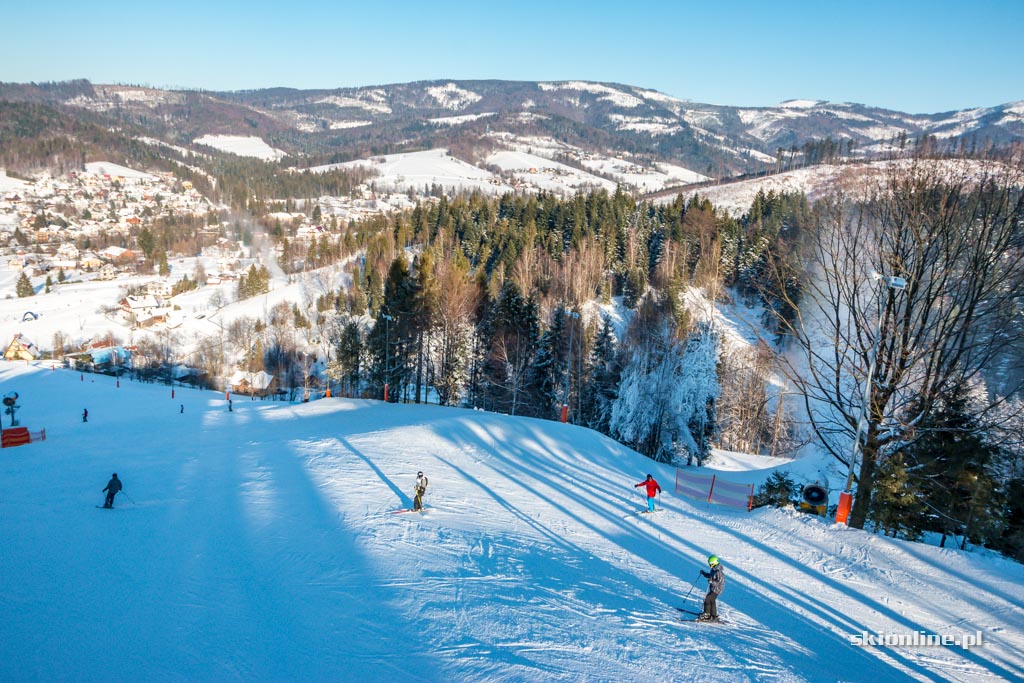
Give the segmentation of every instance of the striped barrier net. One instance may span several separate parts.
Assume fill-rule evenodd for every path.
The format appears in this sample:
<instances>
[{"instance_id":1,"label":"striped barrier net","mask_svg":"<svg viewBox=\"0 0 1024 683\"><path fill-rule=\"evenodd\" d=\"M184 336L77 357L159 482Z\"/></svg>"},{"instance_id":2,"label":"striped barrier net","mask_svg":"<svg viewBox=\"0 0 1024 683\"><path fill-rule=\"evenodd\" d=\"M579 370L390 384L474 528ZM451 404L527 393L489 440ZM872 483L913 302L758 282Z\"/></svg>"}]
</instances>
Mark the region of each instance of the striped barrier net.
<instances>
[{"instance_id":1,"label":"striped barrier net","mask_svg":"<svg viewBox=\"0 0 1024 683\"><path fill-rule=\"evenodd\" d=\"M729 481L716 474L707 474L677 469L675 492L688 497L702 499L709 503L724 505L728 507L748 510L752 509L754 489L753 484L743 484Z\"/></svg>"}]
</instances>

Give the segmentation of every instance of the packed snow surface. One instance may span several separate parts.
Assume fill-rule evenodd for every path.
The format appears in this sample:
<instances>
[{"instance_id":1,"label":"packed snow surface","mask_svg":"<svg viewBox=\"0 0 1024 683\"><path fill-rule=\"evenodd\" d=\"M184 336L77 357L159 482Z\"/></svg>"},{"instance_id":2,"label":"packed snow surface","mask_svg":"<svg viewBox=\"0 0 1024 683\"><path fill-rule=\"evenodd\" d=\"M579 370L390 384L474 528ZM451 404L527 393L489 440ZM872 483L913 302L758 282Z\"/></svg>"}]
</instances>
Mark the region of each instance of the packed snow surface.
<instances>
[{"instance_id":1,"label":"packed snow surface","mask_svg":"<svg viewBox=\"0 0 1024 683\"><path fill-rule=\"evenodd\" d=\"M85 172L97 175L109 175L113 177L133 178L153 180L156 178L150 174L120 165L103 161L105 162L89 162L85 164Z\"/></svg>"},{"instance_id":2,"label":"packed snow surface","mask_svg":"<svg viewBox=\"0 0 1024 683\"><path fill-rule=\"evenodd\" d=\"M367 159L315 167L309 169L314 172L361 167L374 170L380 175L373 179L374 186L398 191L421 190L435 184L467 191L477 190L492 194L513 191L511 187L495 180L491 173L451 156L446 148L438 148L425 151L378 156Z\"/></svg>"},{"instance_id":3,"label":"packed snow surface","mask_svg":"<svg viewBox=\"0 0 1024 683\"><path fill-rule=\"evenodd\" d=\"M0 193L13 193L21 191L27 186L27 182L8 176L4 169L0 169Z\"/></svg>"},{"instance_id":4,"label":"packed snow surface","mask_svg":"<svg viewBox=\"0 0 1024 683\"><path fill-rule=\"evenodd\" d=\"M47 439L2 451L0 510L0 680L89 680L642 681L1018 680L1024 663L1024 567L999 557L889 539L790 511L724 509L673 494L676 470L653 462L594 432L571 425L457 409L335 398L296 404L233 398L232 411L223 393L162 386L50 368L48 363L0 362L1 390L19 393L17 420ZM695 609L706 585L699 575L709 553L720 555L728 578L719 604L726 624L681 623L677 606ZM975 648L852 644L864 634L982 636ZM660 513L642 516L637 484L648 471L661 481ZM407 507L417 470L430 477L426 513L392 514ZM97 509L107 480L115 470L126 486L112 510Z\"/></svg>"},{"instance_id":5,"label":"packed snow surface","mask_svg":"<svg viewBox=\"0 0 1024 683\"><path fill-rule=\"evenodd\" d=\"M194 143L204 145L240 156L252 157L267 160L276 160L286 156L285 152L272 147L259 137L249 136L221 135L205 135L195 139Z\"/></svg>"}]
</instances>

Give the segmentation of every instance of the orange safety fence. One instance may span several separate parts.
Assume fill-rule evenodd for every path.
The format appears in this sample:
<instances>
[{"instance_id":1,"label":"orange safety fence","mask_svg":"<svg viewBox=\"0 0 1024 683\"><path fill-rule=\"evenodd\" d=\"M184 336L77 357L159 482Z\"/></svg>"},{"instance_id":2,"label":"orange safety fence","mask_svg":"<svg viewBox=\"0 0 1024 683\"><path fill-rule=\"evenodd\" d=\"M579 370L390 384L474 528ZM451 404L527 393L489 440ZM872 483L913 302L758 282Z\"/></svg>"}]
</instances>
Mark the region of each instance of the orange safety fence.
<instances>
[{"instance_id":1,"label":"orange safety fence","mask_svg":"<svg viewBox=\"0 0 1024 683\"><path fill-rule=\"evenodd\" d=\"M3 448L14 447L24 445L36 441L45 441L46 437L45 429L35 432L30 432L26 427L14 427L4 429L0 438Z\"/></svg>"}]
</instances>

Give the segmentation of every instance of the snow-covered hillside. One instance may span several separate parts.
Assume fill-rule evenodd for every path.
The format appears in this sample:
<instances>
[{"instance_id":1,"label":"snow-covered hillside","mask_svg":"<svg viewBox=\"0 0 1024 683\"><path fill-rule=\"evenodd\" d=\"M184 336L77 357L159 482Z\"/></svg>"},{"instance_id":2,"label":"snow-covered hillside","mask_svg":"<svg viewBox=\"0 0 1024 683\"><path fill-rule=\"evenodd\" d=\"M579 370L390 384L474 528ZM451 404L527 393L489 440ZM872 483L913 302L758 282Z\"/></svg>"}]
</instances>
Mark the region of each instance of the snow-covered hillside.
<instances>
[{"instance_id":1,"label":"snow-covered hillside","mask_svg":"<svg viewBox=\"0 0 1024 683\"><path fill-rule=\"evenodd\" d=\"M281 302L295 303L314 299L330 289L349 285L351 277L343 272L345 263L339 263L299 277L288 278L282 271L271 275L270 292L236 302L238 282L231 280L206 286L175 296L167 324L159 324L149 330L134 330L124 316L109 310L118 305L129 287L142 287L158 278L150 275L125 276L116 280L93 279L95 274L76 274L70 281L44 292L43 277L32 278L38 294L30 298L0 297L0 343L5 349L15 334L20 334L46 352L52 349L55 334L59 333L71 344L77 346L111 334L123 344L137 342L148 335L172 341L187 357L196 341L203 338L217 338L232 321L242 317L265 318L268 311ZM209 274L217 271L217 259L203 257L187 257L171 260L169 264L173 281L193 274L200 263ZM0 292L13 293L20 270L10 268L0 259Z\"/></svg>"},{"instance_id":2,"label":"snow-covered hillside","mask_svg":"<svg viewBox=\"0 0 1024 683\"><path fill-rule=\"evenodd\" d=\"M252 157L268 161L276 161L286 156L285 152L272 147L259 137L231 135L205 135L193 140L195 144L203 145L240 156Z\"/></svg>"},{"instance_id":3,"label":"snow-covered hillside","mask_svg":"<svg viewBox=\"0 0 1024 683\"><path fill-rule=\"evenodd\" d=\"M0 169L0 193L11 193L19 191L26 186L25 182L16 178L12 178L6 174L5 169Z\"/></svg>"},{"instance_id":4,"label":"snow-covered hillside","mask_svg":"<svg viewBox=\"0 0 1024 683\"><path fill-rule=\"evenodd\" d=\"M513 191L511 187L497 181L491 173L453 157L446 149L433 149L426 151L379 156L368 159L315 167L310 171L321 172L333 169L370 168L378 174L373 180L375 187L402 192L409 190L422 191L432 185L438 185L457 191L479 191L491 194Z\"/></svg>"},{"instance_id":5,"label":"snow-covered hillside","mask_svg":"<svg viewBox=\"0 0 1024 683\"><path fill-rule=\"evenodd\" d=\"M418 191L437 185L449 191L479 191L490 195L518 191L536 192L543 191L569 196L599 188L613 193L618 183L644 191L656 191L682 184L705 181L706 177L680 166L660 163L653 167L643 166L618 158L583 153L580 149L560 144L548 138L520 138L497 134L490 137L509 147L488 154L484 160L487 167L499 169L500 175L458 159L444 148L379 156L366 159L314 167L308 170L320 172L336 169L368 168L377 173L372 182L376 188L399 192ZM576 157L583 166L612 179L553 160L558 154ZM449 124L466 116L435 120Z\"/></svg>"},{"instance_id":6,"label":"snow-covered hillside","mask_svg":"<svg viewBox=\"0 0 1024 683\"><path fill-rule=\"evenodd\" d=\"M19 393L18 421L48 439L1 452L0 561L0 677L4 680L205 680L644 681L1015 680L1024 666L1024 567L1001 558L893 540L790 512L762 508L751 513L715 507L673 494L675 473L589 430L556 423L461 410L334 398L296 405L234 398L231 412L223 394L137 383L17 362L0 364L1 391ZM677 606L695 607L704 585L698 574L710 552L721 556L728 577L720 608L728 624L678 622ZM981 636L978 647L854 645L863 634ZM662 482L661 513L638 516L642 501L633 485L649 471ZM430 477L426 514L391 514L407 506L417 469ZM95 509L111 471L126 484L114 510Z\"/></svg>"},{"instance_id":7,"label":"snow-covered hillside","mask_svg":"<svg viewBox=\"0 0 1024 683\"><path fill-rule=\"evenodd\" d=\"M831 165L825 164L739 181L690 189L685 187L681 191L685 198L695 194L710 200L715 207L738 216L749 210L758 192L790 193L803 192L811 202L839 189L856 195L882 185L886 174L895 166L907 167L915 163L905 158L865 163ZM930 162L952 177L968 176L982 177L993 170L991 162L971 160L953 159ZM662 202L672 202L680 192L659 193L655 201Z\"/></svg>"}]
</instances>

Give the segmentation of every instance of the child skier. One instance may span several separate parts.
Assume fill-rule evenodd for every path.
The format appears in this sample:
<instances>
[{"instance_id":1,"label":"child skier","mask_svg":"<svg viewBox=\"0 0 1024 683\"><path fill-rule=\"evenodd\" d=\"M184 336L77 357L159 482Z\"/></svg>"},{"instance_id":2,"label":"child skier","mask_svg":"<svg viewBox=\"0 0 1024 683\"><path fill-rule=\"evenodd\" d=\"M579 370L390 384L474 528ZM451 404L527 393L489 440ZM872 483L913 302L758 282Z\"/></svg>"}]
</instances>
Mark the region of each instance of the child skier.
<instances>
[{"instance_id":1,"label":"child skier","mask_svg":"<svg viewBox=\"0 0 1024 683\"><path fill-rule=\"evenodd\" d=\"M651 513L655 512L655 498L662 490L658 483L651 474L647 474L645 481L639 483L634 485L634 489L641 486L646 486L648 509L646 512Z\"/></svg>"},{"instance_id":2,"label":"child skier","mask_svg":"<svg viewBox=\"0 0 1024 683\"><path fill-rule=\"evenodd\" d=\"M701 576L707 578L709 583L708 592L704 600L703 610L701 614L697 617L698 621L718 621L717 598L722 592L724 588L724 570L721 565L717 556L711 555L708 559L708 563L710 568L710 572L700 571Z\"/></svg>"}]
</instances>

